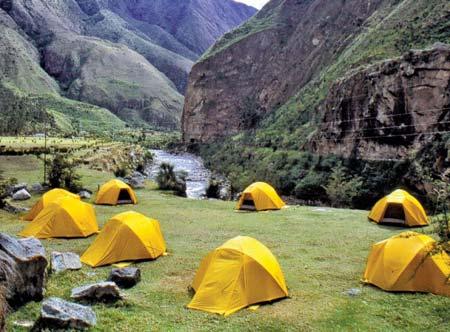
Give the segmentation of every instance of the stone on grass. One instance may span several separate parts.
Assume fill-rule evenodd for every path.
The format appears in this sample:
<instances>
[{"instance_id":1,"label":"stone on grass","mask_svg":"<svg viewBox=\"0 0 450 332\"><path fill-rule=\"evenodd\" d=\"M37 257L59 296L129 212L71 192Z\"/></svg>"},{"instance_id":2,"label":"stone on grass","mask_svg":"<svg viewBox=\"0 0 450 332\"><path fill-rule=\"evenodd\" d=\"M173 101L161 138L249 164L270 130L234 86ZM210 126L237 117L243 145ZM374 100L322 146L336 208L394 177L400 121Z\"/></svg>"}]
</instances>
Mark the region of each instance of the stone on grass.
<instances>
[{"instance_id":1,"label":"stone on grass","mask_svg":"<svg viewBox=\"0 0 450 332\"><path fill-rule=\"evenodd\" d=\"M6 301L10 307L16 308L30 301L39 301L43 299L46 277L47 260L45 256L45 250L40 241L34 238L17 239L6 234L0 232L0 288L3 291Z\"/></svg>"},{"instance_id":2,"label":"stone on grass","mask_svg":"<svg viewBox=\"0 0 450 332\"><path fill-rule=\"evenodd\" d=\"M139 268L118 268L116 269L112 269L112 270L108 279L109 280L117 284L119 287L124 288L130 288L136 285L141 279L141 273Z\"/></svg>"},{"instance_id":3,"label":"stone on grass","mask_svg":"<svg viewBox=\"0 0 450 332\"><path fill-rule=\"evenodd\" d=\"M79 195L81 199L90 199L92 195L89 191L85 190L83 190L79 192L78 195L78 197Z\"/></svg>"},{"instance_id":4,"label":"stone on grass","mask_svg":"<svg viewBox=\"0 0 450 332\"><path fill-rule=\"evenodd\" d=\"M114 282L106 281L107 282L102 282L79 287L72 289L71 296L72 299L83 302L100 302L109 303L117 301L123 298L120 291L118 287Z\"/></svg>"},{"instance_id":5,"label":"stone on grass","mask_svg":"<svg viewBox=\"0 0 450 332\"><path fill-rule=\"evenodd\" d=\"M67 270L78 270L82 268L82 266L79 255L71 252L65 252L63 253L54 251L51 255L51 266L52 272L57 272L55 273L61 272Z\"/></svg>"},{"instance_id":6,"label":"stone on grass","mask_svg":"<svg viewBox=\"0 0 450 332\"><path fill-rule=\"evenodd\" d=\"M21 184L16 184L11 186L8 191L9 191L9 194L12 195L17 192L23 189L28 190L28 184L26 183L19 183Z\"/></svg>"},{"instance_id":7,"label":"stone on grass","mask_svg":"<svg viewBox=\"0 0 450 332\"><path fill-rule=\"evenodd\" d=\"M44 192L45 190L45 188L41 185L43 184L37 183L36 183L32 185L30 189L30 192L38 194Z\"/></svg>"},{"instance_id":8,"label":"stone on grass","mask_svg":"<svg viewBox=\"0 0 450 332\"><path fill-rule=\"evenodd\" d=\"M30 193L25 189L22 189L16 192L12 195L12 199L17 201L21 201L30 199L31 197Z\"/></svg>"},{"instance_id":9,"label":"stone on grass","mask_svg":"<svg viewBox=\"0 0 450 332\"><path fill-rule=\"evenodd\" d=\"M59 298L52 297L45 300L42 304L41 315L38 321L36 322L34 330L38 331L48 329L52 330L57 329L74 329L81 330L90 328L96 324L96 316L94 312L90 307L66 301Z\"/></svg>"},{"instance_id":10,"label":"stone on grass","mask_svg":"<svg viewBox=\"0 0 450 332\"><path fill-rule=\"evenodd\" d=\"M346 295L353 297L360 295L361 291L361 289L357 288L352 288L350 289L349 289L343 292Z\"/></svg>"}]
</instances>

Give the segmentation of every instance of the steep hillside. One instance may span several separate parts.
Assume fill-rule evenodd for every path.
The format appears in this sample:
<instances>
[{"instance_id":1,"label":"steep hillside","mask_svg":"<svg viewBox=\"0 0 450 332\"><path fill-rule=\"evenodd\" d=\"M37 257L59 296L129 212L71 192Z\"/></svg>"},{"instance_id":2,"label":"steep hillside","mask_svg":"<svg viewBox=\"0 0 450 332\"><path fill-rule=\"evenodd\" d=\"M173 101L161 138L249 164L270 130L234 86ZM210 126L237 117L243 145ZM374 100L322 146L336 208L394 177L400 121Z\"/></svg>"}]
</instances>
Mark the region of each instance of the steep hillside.
<instances>
[{"instance_id":1,"label":"steep hillside","mask_svg":"<svg viewBox=\"0 0 450 332\"><path fill-rule=\"evenodd\" d=\"M271 2L251 20L236 31L225 36L192 70L186 97L183 127L186 141L208 141L222 135L229 135L254 126L256 121L284 103L303 86L324 66L332 62L333 54L344 48L350 41L350 37L362 31L364 22L382 5L382 0L371 1L357 0L343 2L322 0L308 1L276 0Z\"/></svg>"},{"instance_id":2,"label":"steep hillside","mask_svg":"<svg viewBox=\"0 0 450 332\"><path fill-rule=\"evenodd\" d=\"M254 13L255 9L229 1L191 1L187 2L161 1L79 0L58 0L50 2L42 0L29 1L23 0L0 0L0 24L5 34L0 37L3 46L0 52L5 53L0 62L1 86L12 85L16 94L41 96L50 94L62 100L68 98L98 106L90 108L97 111L103 106L125 121L140 125L147 122L150 126L171 129L178 129L188 74L195 59L200 55L199 51L208 48L217 37L239 24ZM207 16L217 20L211 29ZM176 17L170 17L170 13L175 13ZM2 99L3 104L10 102ZM39 98L45 103L46 98Z\"/></svg>"},{"instance_id":3,"label":"steep hillside","mask_svg":"<svg viewBox=\"0 0 450 332\"><path fill-rule=\"evenodd\" d=\"M355 155L351 139L343 140L345 147L331 144L330 138L340 137L337 129L341 119L352 119L367 115L392 114L389 102L394 99L386 85L393 80L405 89L405 95L417 96L415 102L406 105L410 114L435 104L437 108L445 106L449 85L445 85L445 69L441 72L432 69L434 65L444 68L440 62L423 59L412 65L417 75L409 78L413 84L429 85L430 96L439 96L432 101L426 101L427 87L408 90L408 78L402 78L402 68L397 74L382 73L376 78L364 71L366 66L383 61L386 69L402 60L388 60L403 55L411 49L422 49L430 47L437 42L450 43L450 3L442 0L364 1L355 0L342 2L273 0L253 18L240 28L226 35L213 46L194 67L190 77L183 116L183 138L193 148L198 148L211 166L229 175L237 190L254 180L269 180L285 194L291 194L306 200L326 200L325 186L333 169L342 162L348 177L363 176L364 192L357 194L362 207L371 203L370 192L381 193L401 185L420 190L424 188L419 182L425 173L437 171L437 177L449 168L448 161L435 165L437 155L445 161L448 148L448 135L430 135L409 147L407 156L396 139L378 140L378 145L368 152L364 143ZM374 109L367 108L373 95L382 98ZM436 121L445 124L446 114L437 115ZM354 99L348 108L345 103L350 98ZM424 128L419 117L417 129ZM328 122L335 120L337 124L332 128ZM363 125L365 130L377 123ZM389 126L389 120L377 125ZM425 162L418 169L416 161ZM379 157L388 150L389 156ZM383 104L383 97L391 100ZM363 74L352 76L357 71ZM353 130L363 129L358 125Z\"/></svg>"}]
</instances>

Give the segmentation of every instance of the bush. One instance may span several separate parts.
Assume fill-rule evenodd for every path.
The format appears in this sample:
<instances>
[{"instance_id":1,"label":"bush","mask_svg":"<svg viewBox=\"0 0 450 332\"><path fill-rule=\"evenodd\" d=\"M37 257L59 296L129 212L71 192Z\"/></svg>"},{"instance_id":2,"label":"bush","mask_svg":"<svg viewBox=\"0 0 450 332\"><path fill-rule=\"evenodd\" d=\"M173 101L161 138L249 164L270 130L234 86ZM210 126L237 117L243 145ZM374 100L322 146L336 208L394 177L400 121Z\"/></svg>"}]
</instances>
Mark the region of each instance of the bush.
<instances>
[{"instance_id":1,"label":"bush","mask_svg":"<svg viewBox=\"0 0 450 332\"><path fill-rule=\"evenodd\" d=\"M160 190L173 190L177 195L182 196L186 196L186 180L187 174L184 172L174 172L174 166L165 162L160 165L160 169L156 178L156 181Z\"/></svg>"},{"instance_id":2,"label":"bush","mask_svg":"<svg viewBox=\"0 0 450 332\"><path fill-rule=\"evenodd\" d=\"M56 153L48 166L47 175L49 184L51 188L64 188L70 191L75 192L81 190L80 176L76 172L77 163L72 159L65 154L60 153Z\"/></svg>"},{"instance_id":3,"label":"bush","mask_svg":"<svg viewBox=\"0 0 450 332\"><path fill-rule=\"evenodd\" d=\"M329 180L327 184L324 188L330 201L332 206L341 207L352 207L353 203L353 199L359 195L363 184L363 180L359 177L355 177L351 178L346 175L346 169L342 165L338 165L333 171L330 176Z\"/></svg>"},{"instance_id":4,"label":"bush","mask_svg":"<svg viewBox=\"0 0 450 332\"><path fill-rule=\"evenodd\" d=\"M117 167L114 171L114 175L117 177L122 177L122 178L127 176L130 172L130 167L129 165L125 163L121 163L121 164L117 166Z\"/></svg>"},{"instance_id":5,"label":"bush","mask_svg":"<svg viewBox=\"0 0 450 332\"><path fill-rule=\"evenodd\" d=\"M9 189L11 185L17 184L17 180L14 178L9 179L5 179L2 174L2 171L0 171L0 208L3 208L5 205L5 200L7 197L9 193Z\"/></svg>"},{"instance_id":6,"label":"bush","mask_svg":"<svg viewBox=\"0 0 450 332\"><path fill-rule=\"evenodd\" d=\"M322 200L327 195L323 186L327 178L324 179L324 175L313 171L310 171L296 186L294 191L297 198L309 201Z\"/></svg>"}]
</instances>

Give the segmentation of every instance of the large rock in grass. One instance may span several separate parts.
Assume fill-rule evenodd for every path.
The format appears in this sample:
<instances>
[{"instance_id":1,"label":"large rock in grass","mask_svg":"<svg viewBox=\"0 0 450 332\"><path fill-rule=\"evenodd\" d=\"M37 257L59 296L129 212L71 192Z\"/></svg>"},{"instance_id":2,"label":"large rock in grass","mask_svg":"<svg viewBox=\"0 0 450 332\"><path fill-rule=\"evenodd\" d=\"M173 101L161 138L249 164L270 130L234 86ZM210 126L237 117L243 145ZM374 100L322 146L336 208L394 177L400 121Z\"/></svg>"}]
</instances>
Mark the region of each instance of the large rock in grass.
<instances>
[{"instance_id":1,"label":"large rock in grass","mask_svg":"<svg viewBox=\"0 0 450 332\"><path fill-rule=\"evenodd\" d=\"M102 282L79 287L72 289L71 296L72 299L83 302L100 302L109 303L117 301L123 298L117 285L113 282L108 281L106 282Z\"/></svg>"},{"instance_id":2,"label":"large rock in grass","mask_svg":"<svg viewBox=\"0 0 450 332\"><path fill-rule=\"evenodd\" d=\"M33 330L40 331L48 329L52 330L63 329L75 329L80 330L87 329L95 325L96 325L96 316L94 312L90 307L66 301L59 298L49 298L42 303L41 316L34 326Z\"/></svg>"},{"instance_id":3,"label":"large rock in grass","mask_svg":"<svg viewBox=\"0 0 450 332\"><path fill-rule=\"evenodd\" d=\"M117 284L119 287L124 288L130 288L136 285L141 279L141 273L139 268L119 268L117 269L112 269L112 270L108 279L109 280Z\"/></svg>"},{"instance_id":4,"label":"large rock in grass","mask_svg":"<svg viewBox=\"0 0 450 332\"><path fill-rule=\"evenodd\" d=\"M27 190L28 190L28 184L26 183L20 183L11 186L8 191L10 195L12 195L17 192L24 189Z\"/></svg>"},{"instance_id":5,"label":"large rock in grass","mask_svg":"<svg viewBox=\"0 0 450 332\"><path fill-rule=\"evenodd\" d=\"M58 273L67 270L78 270L82 268L82 266L79 255L71 252L67 252L63 253L59 252L52 252L51 257L51 266L52 272Z\"/></svg>"},{"instance_id":6,"label":"large rock in grass","mask_svg":"<svg viewBox=\"0 0 450 332\"><path fill-rule=\"evenodd\" d=\"M42 300L45 290L47 260L45 256L45 250L40 241L34 238L17 239L0 232L0 289L4 289L4 298L10 307L16 308L30 301L38 301Z\"/></svg>"},{"instance_id":7,"label":"large rock in grass","mask_svg":"<svg viewBox=\"0 0 450 332\"><path fill-rule=\"evenodd\" d=\"M30 193L25 189L22 189L16 192L12 195L12 199L16 201L22 201L30 199L31 197Z\"/></svg>"}]
</instances>

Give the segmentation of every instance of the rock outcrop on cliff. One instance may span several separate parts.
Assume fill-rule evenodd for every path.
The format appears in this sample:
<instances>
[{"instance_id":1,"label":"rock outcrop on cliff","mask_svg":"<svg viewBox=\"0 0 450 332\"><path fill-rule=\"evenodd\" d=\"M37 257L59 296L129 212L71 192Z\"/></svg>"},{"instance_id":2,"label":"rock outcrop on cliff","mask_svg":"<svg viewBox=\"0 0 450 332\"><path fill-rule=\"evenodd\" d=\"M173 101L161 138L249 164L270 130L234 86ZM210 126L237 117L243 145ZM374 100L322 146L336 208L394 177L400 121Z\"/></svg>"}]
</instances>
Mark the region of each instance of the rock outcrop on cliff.
<instances>
[{"instance_id":1,"label":"rock outcrop on cliff","mask_svg":"<svg viewBox=\"0 0 450 332\"><path fill-rule=\"evenodd\" d=\"M368 159L391 159L411 157L415 151L438 136L450 131L450 45L438 44L427 50L410 51L401 57L383 62L355 72L337 81L330 90L327 97L318 109L318 113L323 115L318 132L310 141L311 149L321 154L335 153L348 157Z\"/></svg>"},{"instance_id":2,"label":"rock outcrop on cliff","mask_svg":"<svg viewBox=\"0 0 450 332\"><path fill-rule=\"evenodd\" d=\"M369 1L365 0L338 1L318 0L310 1L286 0L273 0L267 5L253 18L237 30L223 37L193 68L190 74L182 121L184 142L211 141L218 137L231 135L255 126L260 119L282 105L318 73L325 65L329 64L335 53L343 49L350 41L350 37L361 31L366 21L382 4L382 0Z\"/></svg>"}]
</instances>

